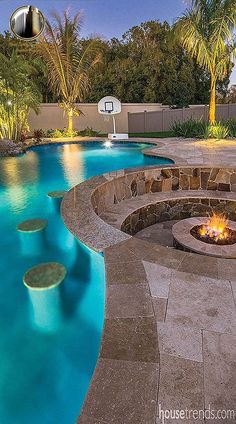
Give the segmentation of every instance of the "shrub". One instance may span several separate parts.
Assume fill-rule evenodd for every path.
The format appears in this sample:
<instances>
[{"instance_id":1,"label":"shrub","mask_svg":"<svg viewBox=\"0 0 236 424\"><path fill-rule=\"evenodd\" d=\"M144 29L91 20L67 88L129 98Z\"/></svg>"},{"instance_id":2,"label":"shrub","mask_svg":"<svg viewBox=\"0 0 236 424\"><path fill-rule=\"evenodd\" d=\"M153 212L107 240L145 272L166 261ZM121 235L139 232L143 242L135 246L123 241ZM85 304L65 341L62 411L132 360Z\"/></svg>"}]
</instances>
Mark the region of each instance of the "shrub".
<instances>
[{"instance_id":1,"label":"shrub","mask_svg":"<svg viewBox=\"0 0 236 424\"><path fill-rule=\"evenodd\" d=\"M52 130L50 134L51 134L50 137L53 138L61 138L65 135L63 135L63 131L56 129L54 130Z\"/></svg>"},{"instance_id":2,"label":"shrub","mask_svg":"<svg viewBox=\"0 0 236 424\"><path fill-rule=\"evenodd\" d=\"M232 137L236 137L236 120L235 120L231 118L232 119L227 119L229 120L224 121L225 125L227 125L229 132L229 136Z\"/></svg>"},{"instance_id":3,"label":"shrub","mask_svg":"<svg viewBox=\"0 0 236 424\"><path fill-rule=\"evenodd\" d=\"M14 50L10 56L0 53L0 138L10 139L16 141L20 141L22 138L22 134L29 132L28 116L30 109L31 109L38 113L41 100L41 95L36 83L33 82L32 73L33 67L27 63L23 57Z\"/></svg>"},{"instance_id":4,"label":"shrub","mask_svg":"<svg viewBox=\"0 0 236 424\"><path fill-rule=\"evenodd\" d=\"M73 137L76 137L78 135L77 131L68 131L67 127L66 129L65 127L62 132L64 138L65 137L71 137L69 138Z\"/></svg>"},{"instance_id":5,"label":"shrub","mask_svg":"<svg viewBox=\"0 0 236 424\"><path fill-rule=\"evenodd\" d=\"M51 138L74 137L79 136L86 137L94 137L99 135L100 133L100 131L93 130L93 128L89 127L88 127L83 130L79 131L68 132L67 128L62 129L64 130L54 129L49 129L46 134L46 136Z\"/></svg>"},{"instance_id":6,"label":"shrub","mask_svg":"<svg viewBox=\"0 0 236 424\"><path fill-rule=\"evenodd\" d=\"M201 120L195 120L191 117L190 119L184 122L175 122L172 128L172 129L174 136L189 138L193 137L202 138L207 134L208 128L207 129L208 124L205 122Z\"/></svg>"},{"instance_id":7,"label":"shrub","mask_svg":"<svg viewBox=\"0 0 236 424\"><path fill-rule=\"evenodd\" d=\"M211 138L211 125L209 123L205 122L204 131L203 129L202 135L199 136L200 138L207 139Z\"/></svg>"},{"instance_id":8,"label":"shrub","mask_svg":"<svg viewBox=\"0 0 236 424\"><path fill-rule=\"evenodd\" d=\"M229 130L228 126L224 123L219 122L214 125L210 126L210 137L212 138L219 139L223 139L227 138L229 134Z\"/></svg>"},{"instance_id":9,"label":"shrub","mask_svg":"<svg viewBox=\"0 0 236 424\"><path fill-rule=\"evenodd\" d=\"M22 143L23 143L27 140L28 136L28 132L26 131L22 131L22 133L21 133L19 141Z\"/></svg>"},{"instance_id":10,"label":"shrub","mask_svg":"<svg viewBox=\"0 0 236 424\"><path fill-rule=\"evenodd\" d=\"M51 138L52 137L55 130L53 129L48 129L46 132L46 137Z\"/></svg>"},{"instance_id":11,"label":"shrub","mask_svg":"<svg viewBox=\"0 0 236 424\"><path fill-rule=\"evenodd\" d=\"M38 130L34 130L33 135L33 139L37 142L41 142L43 137L45 137L45 134L43 130L41 129L36 129Z\"/></svg>"},{"instance_id":12,"label":"shrub","mask_svg":"<svg viewBox=\"0 0 236 424\"><path fill-rule=\"evenodd\" d=\"M205 121L199 120L195 120L191 118L187 121L183 122L175 122L172 129L174 136L188 138L202 138L207 139L211 138L218 139L224 139L229 136L233 137L236 136L236 121L232 120L224 121L220 121L212 125Z\"/></svg>"},{"instance_id":13,"label":"shrub","mask_svg":"<svg viewBox=\"0 0 236 424\"><path fill-rule=\"evenodd\" d=\"M84 130L78 131L78 135L83 137L88 136L86 137L91 137L98 136L100 133L100 131L97 131L95 130L91 127L86 127Z\"/></svg>"}]
</instances>

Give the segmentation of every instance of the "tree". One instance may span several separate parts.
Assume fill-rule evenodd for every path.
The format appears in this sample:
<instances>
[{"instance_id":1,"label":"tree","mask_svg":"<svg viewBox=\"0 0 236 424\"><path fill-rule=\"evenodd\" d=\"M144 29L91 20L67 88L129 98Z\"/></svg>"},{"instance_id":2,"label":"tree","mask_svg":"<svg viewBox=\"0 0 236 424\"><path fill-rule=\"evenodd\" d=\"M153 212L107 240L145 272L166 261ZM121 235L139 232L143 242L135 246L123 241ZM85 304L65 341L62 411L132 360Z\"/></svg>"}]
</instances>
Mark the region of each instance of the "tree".
<instances>
[{"instance_id":1,"label":"tree","mask_svg":"<svg viewBox=\"0 0 236 424\"><path fill-rule=\"evenodd\" d=\"M73 136L73 117L82 114L76 105L76 101L83 102L91 87L90 74L91 69L96 67L101 61L102 56L101 54L100 45L96 39L90 39L83 43L80 36L81 28L81 14L77 13L74 18L70 18L68 12L64 12L62 19L57 13L52 14L53 20L52 25L47 22L44 36L37 46L36 50L45 62L48 68L48 74L49 84L53 92L57 96L61 106L68 116L68 135Z\"/></svg>"},{"instance_id":2,"label":"tree","mask_svg":"<svg viewBox=\"0 0 236 424\"><path fill-rule=\"evenodd\" d=\"M167 22L160 23L159 21L148 21L132 28L124 34L120 40L115 38L106 43L103 41L104 57L104 68L102 73L94 73L92 77L92 89L85 100L91 102L98 101L109 92L114 95L124 102L154 102L161 103L172 106L182 107L191 104L206 104L208 100L209 82L209 74L196 63L196 59L190 57L177 40L173 36L171 28ZM221 85L218 90L221 92Z\"/></svg>"},{"instance_id":3,"label":"tree","mask_svg":"<svg viewBox=\"0 0 236 424\"><path fill-rule=\"evenodd\" d=\"M205 104L209 103L210 77L209 70L202 67L197 63L197 58L191 57L187 51L174 36L170 26L167 22L149 21L129 29L120 39L114 38L108 41L89 39L82 39L78 36L79 56L91 42L98 53L102 52L103 59L98 72L97 65L87 67L86 72L90 88L78 101L97 102L108 93L116 96L123 102L155 102L178 107L185 107L191 104ZM38 51L41 47L38 42L30 43L13 38L10 32L0 36L0 51L9 59L15 50L21 56L31 69L30 78L37 86L43 97L43 102L58 102L63 103L63 96L60 89L50 82L50 78L60 86L65 85L62 79L64 68L60 78L56 77L61 69L54 69L62 56L62 64L67 60L64 47L60 47L55 51L51 45L53 41L49 43L47 54L52 53L49 59L54 61L50 67L48 63L48 59L44 60L46 53L38 55ZM227 93L229 82L230 64L229 70L223 80L218 80L216 88L218 97L224 100ZM68 91L72 85L66 76L66 90ZM75 113L79 113L74 103ZM76 56L77 44L73 56ZM70 71L70 81L73 76ZM60 45L57 36L56 41Z\"/></svg>"},{"instance_id":4,"label":"tree","mask_svg":"<svg viewBox=\"0 0 236 424\"><path fill-rule=\"evenodd\" d=\"M216 110L216 88L217 82L224 80L229 74L232 68L232 61L236 55L236 43L233 36L233 33L236 26L236 0L192 0L192 5L176 23L174 29L182 44L191 57L195 59L201 68L205 69L210 75L210 92L209 115L209 122L214 125Z\"/></svg>"},{"instance_id":5,"label":"tree","mask_svg":"<svg viewBox=\"0 0 236 424\"><path fill-rule=\"evenodd\" d=\"M218 94L217 101L218 103L223 104L236 103L236 86L234 83L227 91L224 96L219 96Z\"/></svg>"},{"instance_id":6,"label":"tree","mask_svg":"<svg viewBox=\"0 0 236 424\"><path fill-rule=\"evenodd\" d=\"M40 103L42 99L36 84L30 79L32 68L16 52L12 52L11 56L7 57L0 52L0 138L6 138L18 141L21 139L23 133L29 130L28 121L28 116L30 109L31 109L38 113Z\"/></svg>"}]
</instances>

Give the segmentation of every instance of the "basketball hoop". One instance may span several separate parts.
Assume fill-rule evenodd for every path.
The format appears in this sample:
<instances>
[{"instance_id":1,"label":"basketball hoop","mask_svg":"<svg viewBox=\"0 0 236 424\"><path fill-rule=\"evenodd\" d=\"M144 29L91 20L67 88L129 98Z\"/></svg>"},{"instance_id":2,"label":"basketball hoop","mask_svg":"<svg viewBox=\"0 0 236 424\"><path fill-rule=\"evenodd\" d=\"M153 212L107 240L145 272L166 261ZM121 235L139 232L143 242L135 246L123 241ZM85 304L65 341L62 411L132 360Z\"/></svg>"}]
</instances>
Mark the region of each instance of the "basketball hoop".
<instances>
[{"instance_id":1,"label":"basketball hoop","mask_svg":"<svg viewBox=\"0 0 236 424\"><path fill-rule=\"evenodd\" d=\"M114 139L118 138L122 139L122 138L126 139L128 138L128 134L116 134L116 128L115 115L121 113L121 102L116 98L112 96L106 96L101 99L98 104L98 110L99 114L103 115L104 119L104 121L109 121L110 117L111 116L112 116L113 122L113 134L108 134L108 138Z\"/></svg>"}]
</instances>

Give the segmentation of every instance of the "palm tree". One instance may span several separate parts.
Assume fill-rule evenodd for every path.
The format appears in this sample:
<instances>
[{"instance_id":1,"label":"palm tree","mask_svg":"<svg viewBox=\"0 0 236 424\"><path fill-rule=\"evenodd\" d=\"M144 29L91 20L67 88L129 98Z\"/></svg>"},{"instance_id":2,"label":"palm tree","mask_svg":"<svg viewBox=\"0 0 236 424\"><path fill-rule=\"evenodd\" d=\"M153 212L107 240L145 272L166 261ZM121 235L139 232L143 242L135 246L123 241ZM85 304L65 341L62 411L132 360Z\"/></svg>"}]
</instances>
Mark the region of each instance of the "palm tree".
<instances>
[{"instance_id":1,"label":"palm tree","mask_svg":"<svg viewBox=\"0 0 236 424\"><path fill-rule=\"evenodd\" d=\"M83 102L90 88L90 72L97 64L101 62L101 53L99 41L96 39L82 40L80 35L81 31L81 12L78 13L71 19L67 11L65 11L62 18L56 13L52 13L53 21L52 25L47 21L45 33L41 41L39 42L36 50L48 66L48 76L49 84L53 92L58 98L61 106L68 116L68 129L67 131L69 136L73 136L73 117L82 114L76 105L76 101Z\"/></svg>"},{"instance_id":2,"label":"palm tree","mask_svg":"<svg viewBox=\"0 0 236 424\"><path fill-rule=\"evenodd\" d=\"M174 25L174 29L184 48L197 62L200 66L209 72L210 78L210 92L209 115L209 122L214 125L216 110L216 87L217 81L223 80L229 73L232 67L232 61L236 55L236 42L234 36L234 30L236 26L236 0L192 0L192 5Z\"/></svg>"}]
</instances>

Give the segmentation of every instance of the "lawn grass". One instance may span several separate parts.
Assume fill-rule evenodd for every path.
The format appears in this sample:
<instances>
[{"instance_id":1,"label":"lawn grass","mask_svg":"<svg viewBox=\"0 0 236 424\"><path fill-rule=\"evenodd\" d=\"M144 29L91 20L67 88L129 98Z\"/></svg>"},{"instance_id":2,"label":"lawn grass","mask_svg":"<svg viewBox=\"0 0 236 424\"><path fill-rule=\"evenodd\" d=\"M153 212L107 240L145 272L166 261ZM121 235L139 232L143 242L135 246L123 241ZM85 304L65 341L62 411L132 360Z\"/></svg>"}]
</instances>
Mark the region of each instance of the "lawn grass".
<instances>
[{"instance_id":1,"label":"lawn grass","mask_svg":"<svg viewBox=\"0 0 236 424\"><path fill-rule=\"evenodd\" d=\"M166 131L162 132L156 132L138 133L129 133L129 137L132 138L138 137L139 138L163 138L174 137L174 135L172 131ZM99 133L99 135L97 136L107 138L108 136L108 134Z\"/></svg>"},{"instance_id":2,"label":"lawn grass","mask_svg":"<svg viewBox=\"0 0 236 424\"><path fill-rule=\"evenodd\" d=\"M173 135L172 131L166 131L162 132L158 132L140 133L129 133L129 137L133 138L135 137L158 138L164 138L173 137Z\"/></svg>"}]
</instances>

